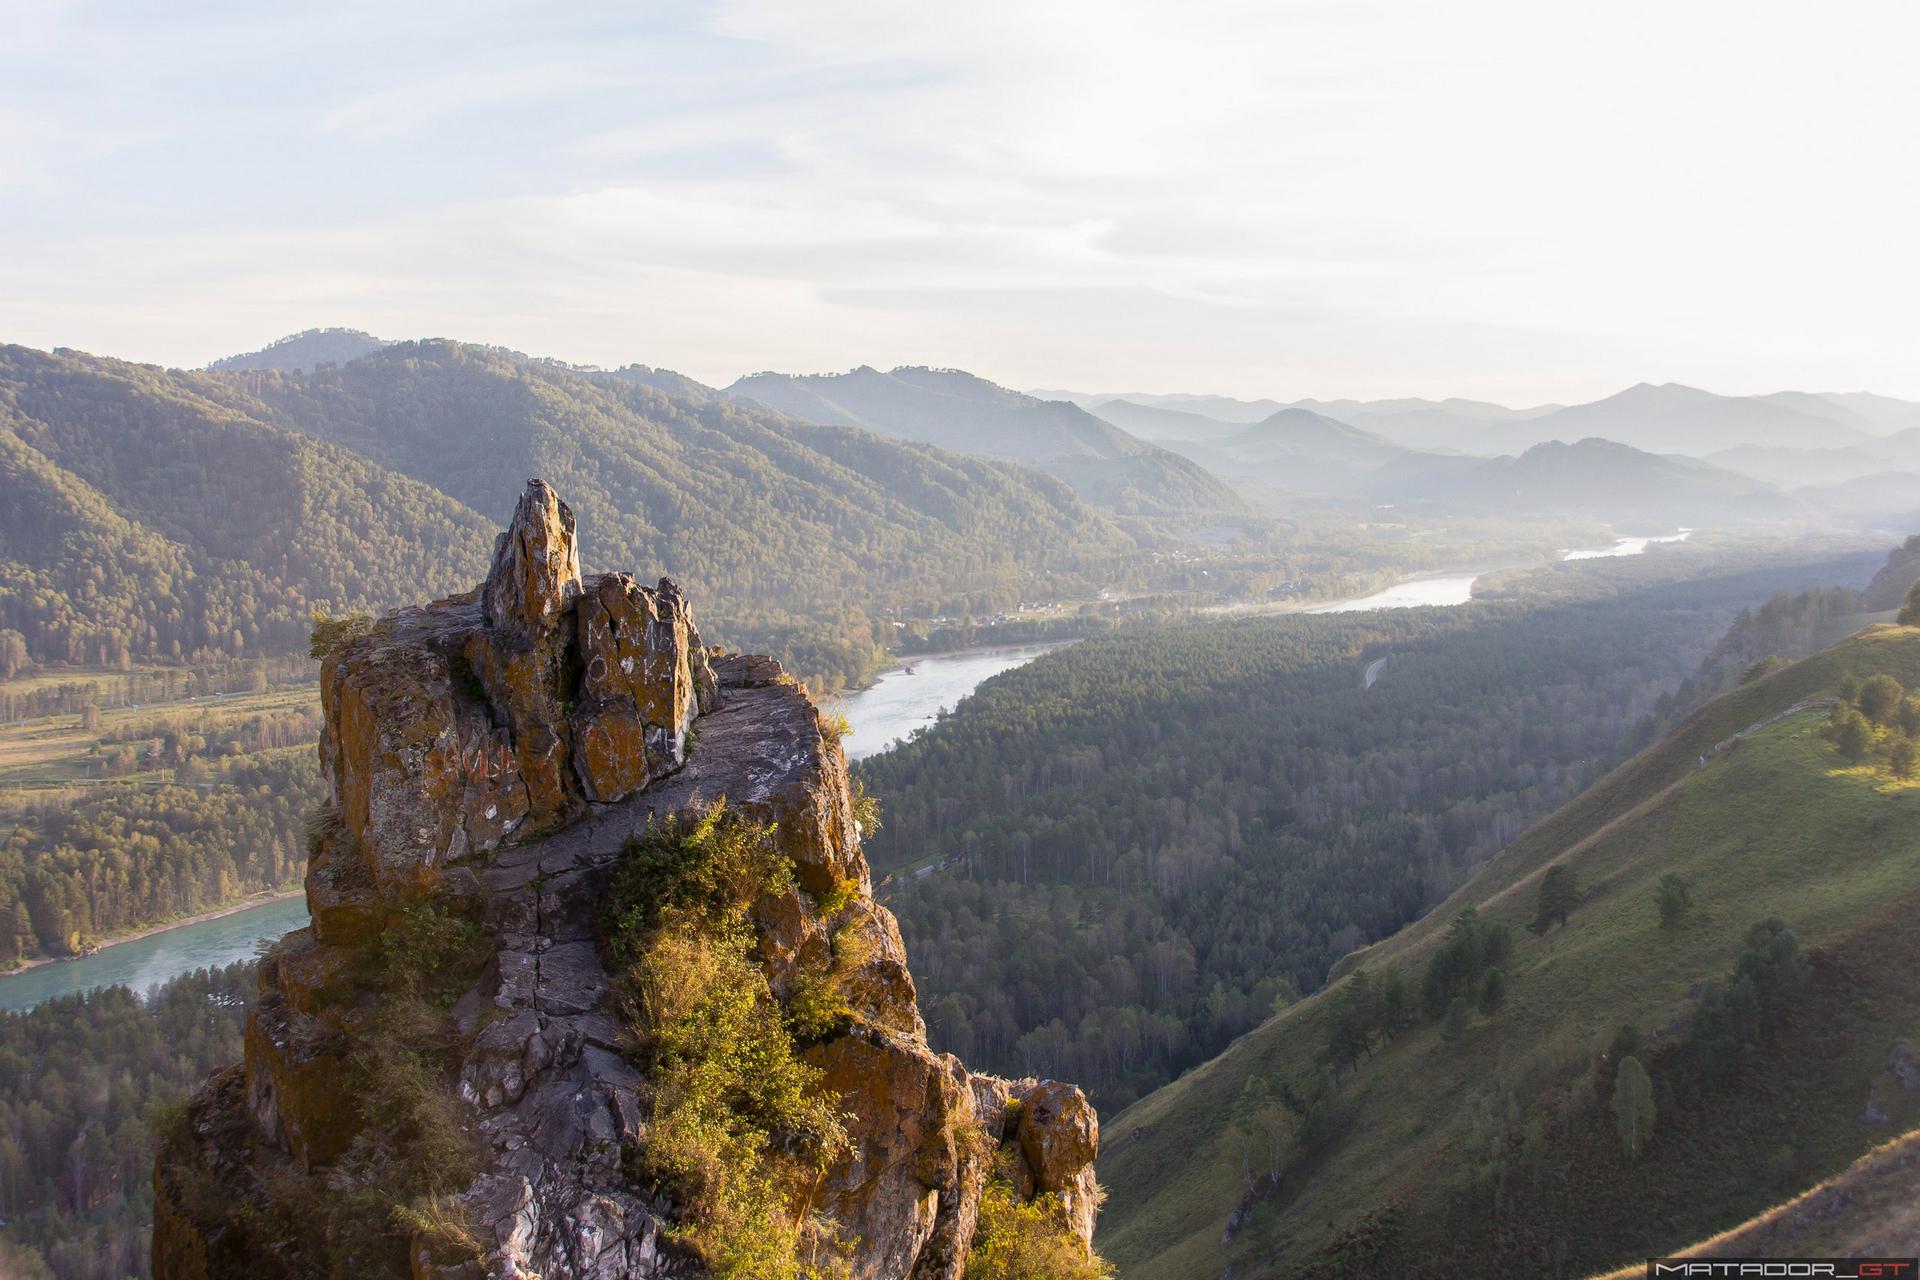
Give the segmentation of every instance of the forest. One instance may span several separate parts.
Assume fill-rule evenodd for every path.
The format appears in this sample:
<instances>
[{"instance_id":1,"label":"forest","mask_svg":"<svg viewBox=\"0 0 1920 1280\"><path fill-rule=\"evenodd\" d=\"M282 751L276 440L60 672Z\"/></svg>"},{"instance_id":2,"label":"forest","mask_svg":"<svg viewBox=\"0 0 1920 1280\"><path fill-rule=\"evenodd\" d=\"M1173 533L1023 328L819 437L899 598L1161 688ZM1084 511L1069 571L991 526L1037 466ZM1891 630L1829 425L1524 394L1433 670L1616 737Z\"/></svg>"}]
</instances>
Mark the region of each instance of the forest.
<instances>
[{"instance_id":1,"label":"forest","mask_svg":"<svg viewBox=\"0 0 1920 1280\"><path fill-rule=\"evenodd\" d=\"M150 1176L156 1126L165 1124L209 1072L239 1059L245 1006L254 990L253 964L245 961L220 970L199 970L169 982L145 1002L123 986L53 1000L24 1013L0 1012L0 1216L7 1228L0 1240L0 1273L12 1280L118 1280L146 1274L152 1200Z\"/></svg>"},{"instance_id":2,"label":"forest","mask_svg":"<svg viewBox=\"0 0 1920 1280\"><path fill-rule=\"evenodd\" d=\"M1556 527L1463 517L1433 526L1327 509L1234 515L1232 525L1194 530L1207 515L1150 519L1087 503L1056 478L1009 463L807 422L727 401L676 396L632 380L486 347L438 341L396 344L348 364L313 370L171 371L73 352L0 347L0 579L0 679L34 668L200 664L300 654L312 612L377 611L471 586L483 574L497 527L527 476L544 475L579 513L584 568L673 576L687 589L708 641L781 655L791 671L821 693L860 682L891 653L922 648L935 636L977 643L1084 632L1120 619L1219 603L1358 592L1436 565L1533 556L1598 531L1587 519Z\"/></svg>"},{"instance_id":3,"label":"forest","mask_svg":"<svg viewBox=\"0 0 1920 1280\"><path fill-rule=\"evenodd\" d=\"M888 815L868 850L901 923L935 1042L992 1070L1076 1079L1115 1109L1211 1056L1295 994L1317 989L1335 959L1415 918L1499 848L1651 737L1737 612L1789 586L1865 577L1859 557L1810 565L1679 557L1549 568L1497 579L1486 601L1467 607L1186 625L1088 640L993 680L932 729L857 769ZM1388 660L1370 688L1362 672L1378 658Z\"/></svg>"},{"instance_id":4,"label":"forest","mask_svg":"<svg viewBox=\"0 0 1920 1280\"><path fill-rule=\"evenodd\" d=\"M226 757L203 769L204 782L106 788L67 803L47 804L0 816L0 966L33 954L66 955L87 943L160 921L209 910L261 890L298 888L306 867L302 820L319 795L318 766L311 747L289 747Z\"/></svg>"}]
</instances>

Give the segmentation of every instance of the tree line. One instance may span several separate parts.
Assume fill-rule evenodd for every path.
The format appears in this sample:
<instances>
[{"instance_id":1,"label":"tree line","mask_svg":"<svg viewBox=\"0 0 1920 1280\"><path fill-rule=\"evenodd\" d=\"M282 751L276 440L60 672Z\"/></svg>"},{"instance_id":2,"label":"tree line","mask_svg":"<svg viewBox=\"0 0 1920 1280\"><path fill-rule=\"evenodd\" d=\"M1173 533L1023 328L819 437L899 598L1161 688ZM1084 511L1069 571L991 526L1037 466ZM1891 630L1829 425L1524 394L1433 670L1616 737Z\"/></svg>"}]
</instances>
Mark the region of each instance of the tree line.
<instances>
[{"instance_id":1,"label":"tree line","mask_svg":"<svg viewBox=\"0 0 1920 1280\"><path fill-rule=\"evenodd\" d=\"M1656 703L1694 672L1736 611L1809 569L1729 567L1696 579L1663 583L1659 568L1611 567L1592 576L1544 571L1503 599L1461 609L1277 618L1149 630L1086 641L991 681L934 729L858 766L861 779L887 803L888 826L868 844L876 869L895 874L882 893L899 916L935 1040L994 1070L1077 1079L1112 1109L1213 1055L1269 1014L1276 994L1317 989L1333 960L1415 918L1492 853L1650 737ZM1370 689L1361 671L1381 656L1390 662ZM1480 992L1450 991L1473 1006Z\"/></svg>"},{"instance_id":2,"label":"tree line","mask_svg":"<svg viewBox=\"0 0 1920 1280\"><path fill-rule=\"evenodd\" d=\"M175 979L144 1000L123 986L58 998L22 1013L0 1012L0 1250L0 1272L15 1280L122 1280L147 1274L151 1230L154 1130L212 1070L239 1060L245 1007L255 986L252 962L239 962L220 970L200 970Z\"/></svg>"}]
</instances>

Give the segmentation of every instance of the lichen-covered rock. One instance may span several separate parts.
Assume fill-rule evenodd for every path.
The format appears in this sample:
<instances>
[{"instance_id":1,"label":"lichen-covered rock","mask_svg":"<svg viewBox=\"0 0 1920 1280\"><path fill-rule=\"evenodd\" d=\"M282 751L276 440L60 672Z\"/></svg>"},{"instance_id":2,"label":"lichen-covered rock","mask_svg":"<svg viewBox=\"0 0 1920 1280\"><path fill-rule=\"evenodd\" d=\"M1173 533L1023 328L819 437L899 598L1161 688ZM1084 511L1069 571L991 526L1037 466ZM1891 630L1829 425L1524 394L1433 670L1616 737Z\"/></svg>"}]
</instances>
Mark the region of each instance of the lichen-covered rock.
<instances>
[{"instance_id":1,"label":"lichen-covered rock","mask_svg":"<svg viewBox=\"0 0 1920 1280\"><path fill-rule=\"evenodd\" d=\"M807 1059L822 1070L826 1089L847 1098L852 1155L832 1170L822 1194L822 1206L862 1242L854 1261L855 1280L871 1280L936 1274L943 1280L959 1272L915 1270L940 1223L943 1190L951 1205L965 1201L961 1145L976 1118L965 1069L953 1058L933 1055L922 1041L870 1026L808 1050Z\"/></svg>"},{"instance_id":2,"label":"lichen-covered rock","mask_svg":"<svg viewBox=\"0 0 1920 1280\"><path fill-rule=\"evenodd\" d=\"M796 882L754 906L758 957L775 996L788 997L802 973L833 975L846 1023L804 1051L850 1120L851 1153L828 1171L815 1206L833 1214L859 1280L960 1280L995 1151L1022 1196L1055 1196L1083 1242L1092 1238L1097 1120L1072 1086L981 1077L929 1047L896 921L872 896L840 746L805 693L769 657L721 657L706 648L676 585L641 586L623 573L580 577L572 514L545 483L530 482L480 589L389 616L324 660L322 760L330 817L317 827L306 887L314 924L287 936L262 962L260 996L247 1022L245 1069L216 1079L192 1101L187 1141L157 1159L154 1273L159 1280L289 1274L283 1252L259 1253L238 1206L305 1170L322 1179L352 1178L338 1162L357 1134L353 1050L374 1023L375 995L354 987L377 969L379 938L397 913L423 898L480 923L493 957L446 1017L461 1047L446 1069L448 1101L486 1152L481 1174L453 1199L480 1249L475 1259L422 1234L405 1260L415 1280L642 1280L703 1274L673 1240L673 1208L633 1181L627 1157L646 1143L654 1087L633 1063L595 930L599 906L628 841L663 822L697 818L717 802L772 831Z\"/></svg>"},{"instance_id":3,"label":"lichen-covered rock","mask_svg":"<svg viewBox=\"0 0 1920 1280\"><path fill-rule=\"evenodd\" d=\"M581 664L580 703L574 717L575 764L588 799L599 802L616 801L684 763L686 735L696 715L712 709L718 696L707 653L676 585L663 578L657 588L641 587L626 574L607 574L587 582L577 612Z\"/></svg>"},{"instance_id":4,"label":"lichen-covered rock","mask_svg":"<svg viewBox=\"0 0 1920 1280\"><path fill-rule=\"evenodd\" d=\"M1092 1175L1099 1145L1097 1115L1082 1091L1073 1085L1045 1080L1022 1092L1018 1140L1039 1193L1059 1197L1070 1222L1083 1240L1090 1240L1098 1207L1098 1191Z\"/></svg>"},{"instance_id":5,"label":"lichen-covered rock","mask_svg":"<svg viewBox=\"0 0 1920 1280\"><path fill-rule=\"evenodd\" d=\"M509 527L498 536L492 564L481 590L487 623L496 628L538 636L559 629L567 606L581 588L573 512L544 480L531 479L517 504Z\"/></svg>"}]
</instances>

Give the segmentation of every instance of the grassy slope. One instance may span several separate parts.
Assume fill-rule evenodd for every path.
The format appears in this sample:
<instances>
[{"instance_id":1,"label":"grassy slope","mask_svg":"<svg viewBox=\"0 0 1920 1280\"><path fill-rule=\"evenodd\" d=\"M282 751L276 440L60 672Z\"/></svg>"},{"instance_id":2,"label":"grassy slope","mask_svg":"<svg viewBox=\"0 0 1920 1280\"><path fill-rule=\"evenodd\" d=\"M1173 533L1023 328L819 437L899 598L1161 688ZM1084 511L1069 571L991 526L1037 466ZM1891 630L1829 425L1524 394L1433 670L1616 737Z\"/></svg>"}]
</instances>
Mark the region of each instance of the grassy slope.
<instances>
[{"instance_id":1,"label":"grassy slope","mask_svg":"<svg viewBox=\"0 0 1920 1280\"><path fill-rule=\"evenodd\" d=\"M1339 967L1398 965L1413 980L1451 916L1469 904L1516 931L1508 1009L1448 1048L1430 1025L1404 1035L1340 1086L1333 1138L1293 1162L1277 1196L1227 1248L1220 1235L1242 1187L1225 1143L1232 1104L1248 1075L1304 1080L1322 1040L1325 1000L1318 996L1286 1011L1215 1060L1110 1120L1101 1173L1111 1193L1100 1244L1131 1278L1215 1275L1230 1258L1249 1261L1236 1275L1257 1276L1300 1262L1371 1208L1395 1203L1410 1211L1409 1236L1437 1248L1463 1227L1449 1198L1433 1191L1458 1168L1465 1116L1476 1102L1532 1097L1581 1076L1614 1027L1628 1020L1645 1029L1682 1026L1693 984L1725 975L1748 925L1770 914L1785 917L1806 947L1828 946L1836 958L1820 973L1822 1016L1844 1034L1839 1048L1811 1055L1787 1052L1742 1082L1730 1114L1671 1117L1676 1134L1696 1129L1744 1175L1699 1161L1649 1159L1631 1178L1609 1175L1606 1145L1575 1131L1556 1148L1582 1209L1566 1240L1572 1265L1599 1265L1656 1245L1672 1248L1746 1217L1780 1198L1782 1176L1806 1182L1832 1173L1886 1133L1855 1121L1892 1041L1920 1032L1920 990L1875 981L1886 965L1863 954L1870 946L1920 954L1910 899L1920 890L1920 789L1848 769L1817 734L1821 714L1810 710L1762 729L1700 770L1697 758L1714 744L1805 699L1831 693L1842 672L1888 671L1909 685L1920 682L1920 629L1877 627L1705 706L1673 734L1522 836L1433 914ZM1565 856L1595 893L1568 929L1538 940L1525 932L1542 869ZM1674 869L1694 880L1703 910L1684 935L1662 933L1650 898L1655 882ZM1883 1097L1896 1122L1920 1121L1910 1097Z\"/></svg>"},{"instance_id":2,"label":"grassy slope","mask_svg":"<svg viewBox=\"0 0 1920 1280\"><path fill-rule=\"evenodd\" d=\"M1753 1257L1836 1257L1911 1256L1920 1246L1920 1129L1874 1148L1838 1174L1741 1225L1682 1251L1680 1256L1706 1258ZM1638 1262L1610 1271L1594 1280L1637 1280L1645 1274L1644 1264Z\"/></svg>"}]
</instances>

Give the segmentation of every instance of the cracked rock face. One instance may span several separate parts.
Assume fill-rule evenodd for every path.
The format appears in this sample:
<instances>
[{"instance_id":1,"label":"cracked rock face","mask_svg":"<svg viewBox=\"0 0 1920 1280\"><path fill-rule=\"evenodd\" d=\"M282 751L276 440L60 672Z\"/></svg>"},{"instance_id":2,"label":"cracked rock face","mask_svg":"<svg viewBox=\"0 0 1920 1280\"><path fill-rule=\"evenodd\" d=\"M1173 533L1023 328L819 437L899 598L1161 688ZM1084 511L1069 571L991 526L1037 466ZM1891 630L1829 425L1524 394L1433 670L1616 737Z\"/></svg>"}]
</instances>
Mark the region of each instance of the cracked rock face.
<instances>
[{"instance_id":1,"label":"cracked rock face","mask_svg":"<svg viewBox=\"0 0 1920 1280\"><path fill-rule=\"evenodd\" d=\"M701 1276L700 1265L670 1245L671 1212L623 1174L623 1151L645 1142L652 1101L650 1082L632 1065L594 929L597 907L628 838L663 820L702 813L717 800L773 831L799 883L755 908L761 963L777 995L849 937L861 958L844 991L855 1016L849 1030L805 1051L849 1114L852 1152L829 1172L818 1203L838 1218L858 1280L960 1280L978 1216L985 1157L961 1136L975 1126L1016 1152L1021 1194L1055 1197L1083 1242L1093 1233L1098 1119L1072 1085L982 1077L929 1048L896 923L872 898L840 749L806 695L767 657L711 657L676 586L642 587L623 574L580 577L571 512L542 481L524 493L482 588L390 616L324 661L322 762L333 816L308 868L313 925L289 935L264 959L242 1066L213 1078L188 1107L195 1163L222 1194L184 1195L185 1174L163 1155L157 1167L154 1274L161 1280L304 1274L237 1224L240 1207L290 1169L324 1176L358 1129L349 1064L372 998L353 989L354 974L396 909L428 898L480 920L495 957L452 1010L465 1049L445 1086L488 1153L481 1175L457 1198L482 1247L479 1261L446 1262L416 1239L411 1272L422 1280ZM852 884L854 895L825 920L819 896Z\"/></svg>"}]
</instances>

